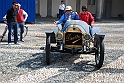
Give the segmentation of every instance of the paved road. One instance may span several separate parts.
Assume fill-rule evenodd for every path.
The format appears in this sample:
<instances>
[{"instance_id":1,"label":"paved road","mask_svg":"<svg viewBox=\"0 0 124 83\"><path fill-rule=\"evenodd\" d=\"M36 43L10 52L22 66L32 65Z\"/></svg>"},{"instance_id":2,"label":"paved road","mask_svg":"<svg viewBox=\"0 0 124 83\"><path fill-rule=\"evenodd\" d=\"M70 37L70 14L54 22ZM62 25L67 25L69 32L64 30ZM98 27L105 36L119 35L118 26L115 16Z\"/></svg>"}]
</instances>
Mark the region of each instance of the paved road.
<instances>
[{"instance_id":1,"label":"paved road","mask_svg":"<svg viewBox=\"0 0 124 83\"><path fill-rule=\"evenodd\" d=\"M45 62L44 57L45 53L43 49L45 45L45 32L48 31L53 31L56 27L52 24L51 23L52 21L44 23L45 22L41 22L41 24L28 24L29 29L28 34L25 39L25 42L20 42L20 45L16 45L12 44L11 46L7 45L7 38L3 39L5 41L0 43L0 83L124 83L124 36L123 38L124 32L124 25L123 21L111 21L105 20L101 22L96 22L95 26L99 26L101 29L101 33L105 34L106 36L104 40L105 46L105 58L103 66L100 70L97 70L94 65L95 64L93 55L85 54L78 55L74 56L72 56L69 54L65 54L53 53L51 56L52 61L51 65L47 66ZM5 26L4 24L0 24L0 34L2 34L2 31Z\"/></svg>"}]
</instances>

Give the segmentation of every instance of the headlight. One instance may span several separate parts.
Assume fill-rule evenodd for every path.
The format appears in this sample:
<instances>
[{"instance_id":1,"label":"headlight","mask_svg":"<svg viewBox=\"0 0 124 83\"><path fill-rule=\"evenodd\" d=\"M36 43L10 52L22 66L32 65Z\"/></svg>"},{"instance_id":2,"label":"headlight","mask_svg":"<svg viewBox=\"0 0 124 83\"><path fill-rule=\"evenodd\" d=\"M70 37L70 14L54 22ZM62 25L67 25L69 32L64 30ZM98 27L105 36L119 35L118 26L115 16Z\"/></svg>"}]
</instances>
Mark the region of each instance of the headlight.
<instances>
[{"instance_id":1,"label":"headlight","mask_svg":"<svg viewBox=\"0 0 124 83\"><path fill-rule=\"evenodd\" d=\"M90 40L91 38L90 34L85 34L84 37L85 40Z\"/></svg>"},{"instance_id":2,"label":"headlight","mask_svg":"<svg viewBox=\"0 0 124 83\"><path fill-rule=\"evenodd\" d=\"M57 34L56 32L56 39L58 40L62 40L63 38L63 33L62 32L58 32Z\"/></svg>"}]
</instances>

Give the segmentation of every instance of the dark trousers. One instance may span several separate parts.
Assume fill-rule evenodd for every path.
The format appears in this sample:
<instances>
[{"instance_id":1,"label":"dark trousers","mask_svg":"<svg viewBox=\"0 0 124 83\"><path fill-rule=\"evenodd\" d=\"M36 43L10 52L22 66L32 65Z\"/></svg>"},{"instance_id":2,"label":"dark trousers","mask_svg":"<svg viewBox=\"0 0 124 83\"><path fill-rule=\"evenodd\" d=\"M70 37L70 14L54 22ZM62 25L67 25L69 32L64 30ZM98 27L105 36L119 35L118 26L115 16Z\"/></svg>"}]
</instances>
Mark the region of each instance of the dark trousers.
<instances>
[{"instance_id":1,"label":"dark trousers","mask_svg":"<svg viewBox=\"0 0 124 83\"><path fill-rule=\"evenodd\" d=\"M26 23L22 22L19 22L18 24L18 28L20 28L20 40L24 39L23 38L24 28L24 24Z\"/></svg>"},{"instance_id":2,"label":"dark trousers","mask_svg":"<svg viewBox=\"0 0 124 83\"><path fill-rule=\"evenodd\" d=\"M9 23L8 26L8 43L11 43L12 30L13 28L14 32L14 43L16 44L18 41L18 30L17 23L11 24L13 23Z\"/></svg>"},{"instance_id":3,"label":"dark trousers","mask_svg":"<svg viewBox=\"0 0 124 83\"><path fill-rule=\"evenodd\" d=\"M64 14L64 10L59 9L59 18L62 18L60 17Z\"/></svg>"}]
</instances>

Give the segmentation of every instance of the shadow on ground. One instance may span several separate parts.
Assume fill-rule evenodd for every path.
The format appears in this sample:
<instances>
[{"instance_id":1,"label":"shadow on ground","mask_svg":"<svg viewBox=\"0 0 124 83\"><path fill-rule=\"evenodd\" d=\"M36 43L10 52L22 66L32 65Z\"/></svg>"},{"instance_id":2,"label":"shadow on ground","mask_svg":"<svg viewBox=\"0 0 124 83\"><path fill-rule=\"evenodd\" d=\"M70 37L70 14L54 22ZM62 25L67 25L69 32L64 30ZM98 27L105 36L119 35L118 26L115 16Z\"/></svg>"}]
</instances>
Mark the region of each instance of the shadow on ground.
<instances>
[{"instance_id":1,"label":"shadow on ground","mask_svg":"<svg viewBox=\"0 0 124 83\"><path fill-rule=\"evenodd\" d=\"M34 57L33 59L29 59L29 60L22 62L21 63L17 65L17 67L22 68L28 68L32 70L37 70L46 66L52 68L50 67L55 68L53 67L57 68L56 67L58 68L63 67L61 68L66 68L70 69L68 68L73 65L74 67L69 70L71 71L81 71L90 72L95 71L98 69L94 66L96 65L90 64L89 63L93 62L91 61L83 60L75 64L74 61L80 58L80 54L76 54L74 55L67 53L63 53L55 52L51 53L51 58L50 56L51 61L50 65L47 65L45 61L46 56L45 53L45 52L41 53L37 53L32 55L32 57ZM41 50L44 50L44 47L42 47Z\"/></svg>"},{"instance_id":2,"label":"shadow on ground","mask_svg":"<svg viewBox=\"0 0 124 83\"><path fill-rule=\"evenodd\" d=\"M32 57L35 57L32 59L30 59L21 63L17 65L17 67L26 68L28 68L32 70L36 70L42 68L46 66L52 68L50 67L54 68L58 68L60 67L65 68L65 67L67 68L71 71L75 71L79 72L77 71L92 72L98 70L95 65L95 61L93 60L96 58L94 58L91 60L83 60L83 59L79 62L75 64L74 61L80 58L80 54L72 55L73 54L63 53L59 53L57 52L51 53L50 60L51 58L51 63L50 65L46 65L45 58L45 52L41 53L37 53L32 55ZM113 50L107 50L106 53L107 51L106 55L108 56L105 56L104 61L103 67L104 66L116 60L123 55L123 51ZM113 52L119 53L119 55L115 55L113 58ZM68 68L71 66L73 65L73 68L70 69ZM41 50L45 48L43 47L42 47Z\"/></svg>"}]
</instances>

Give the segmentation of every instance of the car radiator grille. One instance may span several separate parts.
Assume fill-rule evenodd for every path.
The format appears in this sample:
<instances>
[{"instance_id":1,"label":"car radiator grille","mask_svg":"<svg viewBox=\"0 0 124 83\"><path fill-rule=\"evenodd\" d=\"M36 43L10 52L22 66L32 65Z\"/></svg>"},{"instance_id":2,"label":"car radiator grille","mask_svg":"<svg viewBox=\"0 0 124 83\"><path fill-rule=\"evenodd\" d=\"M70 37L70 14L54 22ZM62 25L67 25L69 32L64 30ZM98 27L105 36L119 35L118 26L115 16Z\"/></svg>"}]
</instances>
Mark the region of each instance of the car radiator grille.
<instances>
[{"instance_id":1,"label":"car radiator grille","mask_svg":"<svg viewBox=\"0 0 124 83\"><path fill-rule=\"evenodd\" d=\"M65 45L82 45L82 33L76 32L67 32L65 35Z\"/></svg>"}]
</instances>

